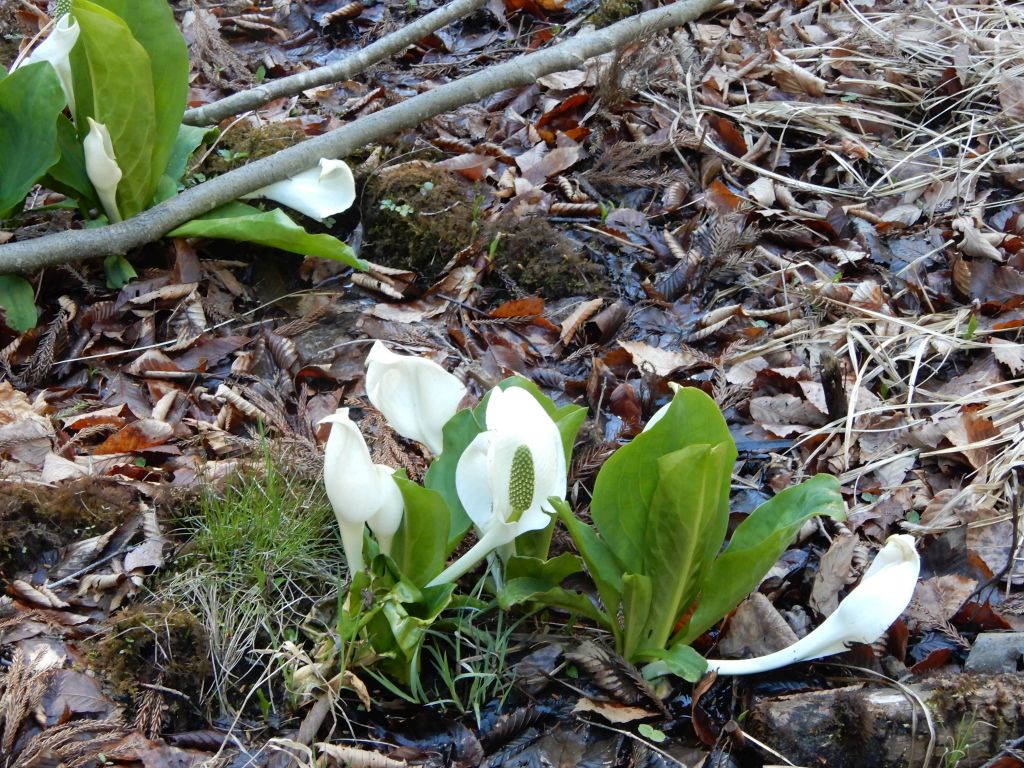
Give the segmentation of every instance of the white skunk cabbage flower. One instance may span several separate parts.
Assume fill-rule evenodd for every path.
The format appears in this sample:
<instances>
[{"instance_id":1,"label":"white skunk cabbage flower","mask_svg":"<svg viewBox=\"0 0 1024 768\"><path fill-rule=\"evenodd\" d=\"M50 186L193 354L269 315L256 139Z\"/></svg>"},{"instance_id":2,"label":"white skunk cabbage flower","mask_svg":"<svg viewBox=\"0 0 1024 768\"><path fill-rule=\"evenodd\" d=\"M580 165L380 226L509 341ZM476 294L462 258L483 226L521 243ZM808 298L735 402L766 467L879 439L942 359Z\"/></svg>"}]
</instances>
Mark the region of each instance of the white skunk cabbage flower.
<instances>
[{"instance_id":1,"label":"white skunk cabbage flower","mask_svg":"<svg viewBox=\"0 0 1024 768\"><path fill-rule=\"evenodd\" d=\"M911 600L918 578L920 562L912 535L891 535L863 576L860 583L816 629L789 647L765 656L743 660L708 660L708 670L729 675L755 674L776 669L797 662L811 660L845 651L850 643L874 643L902 613Z\"/></svg>"},{"instance_id":2,"label":"white skunk cabbage flower","mask_svg":"<svg viewBox=\"0 0 1024 768\"><path fill-rule=\"evenodd\" d=\"M110 135L105 124L96 122L92 117L88 117L89 131L83 142L84 155L87 174L98 194L102 205L111 223L122 221L116 202L116 189L122 177L122 172L116 160Z\"/></svg>"},{"instance_id":3,"label":"white skunk cabbage flower","mask_svg":"<svg viewBox=\"0 0 1024 768\"><path fill-rule=\"evenodd\" d=\"M340 527L343 549L351 573L364 569L362 551L364 525L369 524L384 554L390 554L392 539L401 522L404 506L401 494L392 476L393 470L386 466L373 463L363 436L349 416L349 408L340 408L333 414L322 419L319 423L331 423L332 427L325 448L324 481L327 494Z\"/></svg>"},{"instance_id":4,"label":"white skunk cabbage flower","mask_svg":"<svg viewBox=\"0 0 1024 768\"><path fill-rule=\"evenodd\" d=\"M351 208L355 200L355 184L351 170L344 161L322 157L318 166L283 181L275 182L242 197L246 199L259 197L271 199L318 221Z\"/></svg>"},{"instance_id":5,"label":"white skunk cabbage flower","mask_svg":"<svg viewBox=\"0 0 1024 768\"><path fill-rule=\"evenodd\" d=\"M15 65L12 69L43 61L50 63L56 73L73 115L75 111L75 105L69 56L80 35L80 28L76 20L65 13L55 24L48 36L34 49L30 55Z\"/></svg>"},{"instance_id":6,"label":"white skunk cabbage flower","mask_svg":"<svg viewBox=\"0 0 1024 768\"><path fill-rule=\"evenodd\" d=\"M395 354L380 342L375 342L366 360L366 389L369 400L384 416L388 423L399 435L425 445L434 456L439 455L443 447L443 426L456 412L467 391L462 382L439 365L425 358Z\"/></svg>"},{"instance_id":7,"label":"white skunk cabbage flower","mask_svg":"<svg viewBox=\"0 0 1024 768\"><path fill-rule=\"evenodd\" d=\"M496 388L491 391L485 411L486 430L478 435L467 447L458 461L455 476L457 495L478 532L479 540L473 547L431 582L430 586L454 581L473 567L490 552L512 542L518 535L547 527L554 510L547 500L551 497L565 498L567 479L567 467L560 433L556 424L529 391L513 386L503 390Z\"/></svg>"}]
</instances>

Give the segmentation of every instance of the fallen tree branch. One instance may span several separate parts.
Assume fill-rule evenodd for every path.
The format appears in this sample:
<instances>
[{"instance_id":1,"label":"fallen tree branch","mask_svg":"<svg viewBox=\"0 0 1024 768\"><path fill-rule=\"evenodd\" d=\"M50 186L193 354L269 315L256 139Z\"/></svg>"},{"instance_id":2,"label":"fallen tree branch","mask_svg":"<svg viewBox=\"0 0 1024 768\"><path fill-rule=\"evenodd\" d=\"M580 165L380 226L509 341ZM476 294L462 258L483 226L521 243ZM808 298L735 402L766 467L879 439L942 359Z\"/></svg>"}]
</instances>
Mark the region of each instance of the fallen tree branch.
<instances>
[{"instance_id":1,"label":"fallen tree branch","mask_svg":"<svg viewBox=\"0 0 1024 768\"><path fill-rule=\"evenodd\" d=\"M455 0L332 64L287 77L270 81L203 106L188 110L184 114L182 123L195 126L213 125L228 117L256 108L274 99L297 94L308 89L346 80L384 59L394 55L444 26L481 8L487 0Z\"/></svg>"},{"instance_id":2,"label":"fallen tree branch","mask_svg":"<svg viewBox=\"0 0 1024 768\"><path fill-rule=\"evenodd\" d=\"M578 68L588 59L603 54L641 37L688 22L719 4L722 0L679 0L667 6L648 11L600 30L582 33L556 46L499 64L426 92L357 120L333 131L282 150L189 189L163 203L122 222L95 229L71 230L31 240L0 245L0 273L30 273L43 267L121 253L156 240L175 227L267 185L314 167L322 157L343 157L369 143L502 90L530 84L546 74Z\"/></svg>"}]
</instances>

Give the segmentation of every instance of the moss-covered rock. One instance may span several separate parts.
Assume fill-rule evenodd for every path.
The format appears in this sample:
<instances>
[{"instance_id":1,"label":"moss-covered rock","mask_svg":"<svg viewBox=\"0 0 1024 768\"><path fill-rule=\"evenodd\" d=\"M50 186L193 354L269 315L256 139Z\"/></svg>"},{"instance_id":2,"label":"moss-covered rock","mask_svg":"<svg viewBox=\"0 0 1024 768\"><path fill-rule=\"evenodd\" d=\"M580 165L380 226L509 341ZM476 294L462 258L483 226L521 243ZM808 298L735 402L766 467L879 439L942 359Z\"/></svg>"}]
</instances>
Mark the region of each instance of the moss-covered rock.
<instances>
[{"instance_id":1,"label":"moss-covered rock","mask_svg":"<svg viewBox=\"0 0 1024 768\"><path fill-rule=\"evenodd\" d=\"M364 189L362 210L366 241L365 258L383 265L411 270L417 274L422 288L437 280L449 259L476 239L480 229L474 204L474 190L449 172L418 162L411 162L388 169L369 178Z\"/></svg>"}]
</instances>

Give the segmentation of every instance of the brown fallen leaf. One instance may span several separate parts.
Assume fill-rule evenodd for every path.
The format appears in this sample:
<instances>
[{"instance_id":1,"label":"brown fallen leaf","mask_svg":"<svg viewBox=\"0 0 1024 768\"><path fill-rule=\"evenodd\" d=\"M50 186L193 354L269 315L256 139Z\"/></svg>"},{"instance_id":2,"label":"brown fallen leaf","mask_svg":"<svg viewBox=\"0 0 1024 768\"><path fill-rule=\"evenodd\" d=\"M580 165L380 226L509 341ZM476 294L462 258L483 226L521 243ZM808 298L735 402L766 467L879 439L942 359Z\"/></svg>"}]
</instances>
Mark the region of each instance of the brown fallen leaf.
<instances>
[{"instance_id":1,"label":"brown fallen leaf","mask_svg":"<svg viewBox=\"0 0 1024 768\"><path fill-rule=\"evenodd\" d=\"M173 434L173 427L168 423L154 419L142 419L128 425L105 440L93 450L94 455L101 455L138 452L165 443Z\"/></svg>"},{"instance_id":2,"label":"brown fallen leaf","mask_svg":"<svg viewBox=\"0 0 1024 768\"><path fill-rule=\"evenodd\" d=\"M579 700L572 710L573 713L591 712L600 716L610 723L619 724L628 723L658 716L660 713L656 711L650 711L644 708L606 701L599 701L584 697Z\"/></svg>"},{"instance_id":3,"label":"brown fallen leaf","mask_svg":"<svg viewBox=\"0 0 1024 768\"><path fill-rule=\"evenodd\" d=\"M858 545L858 538L852 535L842 535L835 538L827 552L822 556L819 569L815 577L808 605L823 616L828 616L836 610L840 600L840 592L854 580L853 558Z\"/></svg>"},{"instance_id":4,"label":"brown fallen leaf","mask_svg":"<svg viewBox=\"0 0 1024 768\"><path fill-rule=\"evenodd\" d=\"M674 371L690 369L707 361L688 348L677 350L665 349L654 347L643 342L625 341L618 341L619 346L628 352L637 368L642 371L649 370L661 377L666 377Z\"/></svg>"}]
</instances>

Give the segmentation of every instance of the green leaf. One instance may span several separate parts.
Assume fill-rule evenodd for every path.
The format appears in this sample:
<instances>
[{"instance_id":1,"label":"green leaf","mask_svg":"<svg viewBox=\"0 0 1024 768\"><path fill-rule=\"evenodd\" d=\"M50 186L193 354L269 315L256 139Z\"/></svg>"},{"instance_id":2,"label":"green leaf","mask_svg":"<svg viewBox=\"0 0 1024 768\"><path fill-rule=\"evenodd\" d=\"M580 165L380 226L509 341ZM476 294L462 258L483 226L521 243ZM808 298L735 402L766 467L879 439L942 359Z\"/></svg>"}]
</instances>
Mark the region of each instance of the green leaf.
<instances>
[{"instance_id":1,"label":"green leaf","mask_svg":"<svg viewBox=\"0 0 1024 768\"><path fill-rule=\"evenodd\" d=\"M75 199L83 209L87 209L90 205L98 207L99 203L85 167L84 152L73 124L62 113L57 119L57 134L60 153L60 160L48 170L44 183L51 188Z\"/></svg>"},{"instance_id":2,"label":"green leaf","mask_svg":"<svg viewBox=\"0 0 1024 768\"><path fill-rule=\"evenodd\" d=\"M113 255L105 258L104 263L107 287L113 289L119 289L138 276L134 269L124 256L120 255Z\"/></svg>"},{"instance_id":3,"label":"green leaf","mask_svg":"<svg viewBox=\"0 0 1024 768\"><path fill-rule=\"evenodd\" d=\"M26 332L36 325L38 315L34 300L34 291L32 285L22 277L11 275L0 275L0 307L4 312L4 320L7 326L16 332Z\"/></svg>"},{"instance_id":4,"label":"green leaf","mask_svg":"<svg viewBox=\"0 0 1024 768\"><path fill-rule=\"evenodd\" d=\"M567 577L581 571L582 566L578 558L568 553L545 561L534 558L516 556L509 559L505 570L506 582L497 597L499 606L506 610L516 605L528 602L561 609L588 618L605 626L610 627L610 619L586 596L563 588L559 586Z\"/></svg>"},{"instance_id":5,"label":"green leaf","mask_svg":"<svg viewBox=\"0 0 1024 768\"><path fill-rule=\"evenodd\" d=\"M190 157L193 153L206 139L210 135L216 133L216 129L180 124L170 154L167 164L163 172L165 176L170 178L176 183L182 180Z\"/></svg>"},{"instance_id":6,"label":"green leaf","mask_svg":"<svg viewBox=\"0 0 1024 768\"><path fill-rule=\"evenodd\" d=\"M680 615L696 598L702 578L722 544L725 532L720 522L723 516L720 504L724 475L727 489L731 463L727 445L692 445L658 459L660 480L652 500L645 540L645 560L642 572L650 579L652 588L651 609L637 650L662 649L666 646ZM627 627L635 620L627 613Z\"/></svg>"},{"instance_id":7,"label":"green leaf","mask_svg":"<svg viewBox=\"0 0 1024 768\"><path fill-rule=\"evenodd\" d=\"M264 211L241 202L233 202L220 207L201 217L189 221L168 233L172 237L206 237L249 242L307 256L334 259L361 270L366 268L365 262L361 261L347 245L328 234L309 234L279 209Z\"/></svg>"},{"instance_id":8,"label":"green leaf","mask_svg":"<svg viewBox=\"0 0 1024 768\"><path fill-rule=\"evenodd\" d=\"M644 631L651 611L653 591L651 581L645 574L627 573L622 576L623 589L622 594L622 603L625 622L622 645L622 655L628 660L633 661L638 651L644 647Z\"/></svg>"},{"instance_id":9,"label":"green leaf","mask_svg":"<svg viewBox=\"0 0 1024 768\"><path fill-rule=\"evenodd\" d=\"M566 502L562 500L553 503L559 518L569 533L582 557L588 572L593 580L606 610L612 618L617 615L622 599L623 586L621 569L607 545L597 535L590 526L577 519ZM618 635L618 626L612 621L616 635Z\"/></svg>"},{"instance_id":10,"label":"green leaf","mask_svg":"<svg viewBox=\"0 0 1024 768\"><path fill-rule=\"evenodd\" d=\"M837 520L845 519L845 509L837 479L830 475L820 474L796 486L784 490L754 510L736 529L727 547L707 571L701 585L699 603L685 630L679 634L678 641L687 645L712 626L749 595L782 554L805 522L815 515L824 515Z\"/></svg>"},{"instance_id":11,"label":"green leaf","mask_svg":"<svg viewBox=\"0 0 1024 768\"><path fill-rule=\"evenodd\" d=\"M724 531L727 524L729 475L737 453L726 423L714 401L700 390L693 388L681 388L676 394L664 417L655 425L618 450L606 461L597 477L591 507L592 518L598 530L625 572L642 573L646 549L646 535L649 511L655 491L660 481L658 458L694 444L726 445L724 461L729 471L725 473L720 501L721 526Z\"/></svg>"},{"instance_id":12,"label":"green leaf","mask_svg":"<svg viewBox=\"0 0 1024 768\"><path fill-rule=\"evenodd\" d=\"M423 587L443 570L448 552L447 548L449 520L449 512L443 498L437 493L396 474L394 478L402 494L405 507L403 518L392 545L392 556L400 573L416 586Z\"/></svg>"},{"instance_id":13,"label":"green leaf","mask_svg":"<svg viewBox=\"0 0 1024 768\"><path fill-rule=\"evenodd\" d=\"M667 735L661 730L647 723L641 723L638 727L638 733L652 742L657 743L662 743L667 739Z\"/></svg>"},{"instance_id":14,"label":"green leaf","mask_svg":"<svg viewBox=\"0 0 1024 768\"><path fill-rule=\"evenodd\" d=\"M145 209L151 199L159 174L153 170L153 156L157 132L153 80L149 55L123 20L108 10L88 0L74 0L72 14L82 28L78 42L70 54L76 105L75 123L81 138L89 131L86 116L104 124L110 134L116 160L123 174L117 188L117 202L121 218L128 218Z\"/></svg>"},{"instance_id":15,"label":"green leaf","mask_svg":"<svg viewBox=\"0 0 1024 768\"><path fill-rule=\"evenodd\" d=\"M0 220L7 218L20 207L27 193L32 187L60 157L57 132L57 120L65 106L66 100L53 66L46 62L40 62L22 67L0 80Z\"/></svg>"},{"instance_id":16,"label":"green leaf","mask_svg":"<svg viewBox=\"0 0 1024 768\"><path fill-rule=\"evenodd\" d=\"M692 648L686 645L678 644L669 649L646 654L650 658L658 660L644 667L643 673L646 678L651 679L667 674L673 674L690 682L698 682L707 670L707 661Z\"/></svg>"},{"instance_id":17,"label":"green leaf","mask_svg":"<svg viewBox=\"0 0 1024 768\"><path fill-rule=\"evenodd\" d=\"M443 427L443 452L433 460L424 477L424 485L440 494L448 506L450 517L448 548L448 554L455 549L472 524L458 496L455 483L455 473L458 460L467 446L479 434L484 431L482 412L479 405L476 409L467 409L457 412ZM479 420L475 413L480 410Z\"/></svg>"},{"instance_id":18,"label":"green leaf","mask_svg":"<svg viewBox=\"0 0 1024 768\"><path fill-rule=\"evenodd\" d=\"M147 53L150 64L152 99L155 121L151 151L149 188L151 193L155 190L161 176L165 172L179 129L187 100L189 69L187 46L173 16L170 6L166 0L92 0L122 19L135 39ZM129 81L134 80L135 72L123 72L122 77Z\"/></svg>"},{"instance_id":19,"label":"green leaf","mask_svg":"<svg viewBox=\"0 0 1024 768\"><path fill-rule=\"evenodd\" d=\"M546 588L558 586L569 576L582 571L582 566L578 558L570 553L564 553L549 560L542 560L530 557L515 556L510 558L505 567L505 575L507 579L531 578L546 585Z\"/></svg>"}]
</instances>

